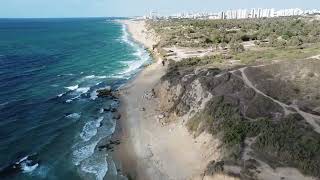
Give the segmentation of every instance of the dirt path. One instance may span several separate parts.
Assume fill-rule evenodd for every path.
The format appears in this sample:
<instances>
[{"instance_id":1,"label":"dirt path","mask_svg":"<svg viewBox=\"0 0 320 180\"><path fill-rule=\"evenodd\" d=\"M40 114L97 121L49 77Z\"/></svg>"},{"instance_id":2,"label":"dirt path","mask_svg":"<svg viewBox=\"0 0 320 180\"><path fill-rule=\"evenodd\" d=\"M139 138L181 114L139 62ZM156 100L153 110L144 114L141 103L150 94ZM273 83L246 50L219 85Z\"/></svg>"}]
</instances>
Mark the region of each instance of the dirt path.
<instances>
[{"instance_id":1,"label":"dirt path","mask_svg":"<svg viewBox=\"0 0 320 180\"><path fill-rule=\"evenodd\" d=\"M286 116L287 115L295 112L289 109L295 109L297 113L299 113L314 129L317 133L320 133L320 128L319 124L317 124L316 120L320 120L320 116L315 115L310 113L305 112L299 109L297 106L293 105L288 105L273 98L267 95L255 87L246 75L245 70L248 68L246 67L239 69L241 73L242 77L243 80L246 85L251 88L257 93L264 96L265 97L280 105L284 110Z\"/></svg>"}]
</instances>

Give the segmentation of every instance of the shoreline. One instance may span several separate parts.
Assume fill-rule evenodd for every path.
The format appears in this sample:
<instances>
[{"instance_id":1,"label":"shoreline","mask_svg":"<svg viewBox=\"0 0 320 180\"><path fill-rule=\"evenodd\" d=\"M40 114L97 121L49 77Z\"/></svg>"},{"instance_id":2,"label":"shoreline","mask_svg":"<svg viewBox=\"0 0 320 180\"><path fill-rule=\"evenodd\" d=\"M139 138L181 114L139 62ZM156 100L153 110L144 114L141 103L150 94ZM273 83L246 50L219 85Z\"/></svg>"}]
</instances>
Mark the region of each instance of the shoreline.
<instances>
[{"instance_id":1,"label":"shoreline","mask_svg":"<svg viewBox=\"0 0 320 180\"><path fill-rule=\"evenodd\" d=\"M182 118L173 123L165 124L161 123L158 118L161 113L159 106L159 98L155 97L148 97L152 91L160 82L161 77L165 75L167 66L163 66L160 57L157 52L157 49L153 50L153 45L157 44L155 34L147 30L144 21L128 20L120 22L127 26L127 29L133 39L147 48L156 56L152 64L142 69L132 81L128 82L120 91L120 106L119 111L122 115L118 123L116 132L114 136L122 141L115 151L114 156L120 163L120 168L122 171L123 175L127 175L129 179L147 180L152 179L203 179L203 173L208 163L212 160L218 159L220 153L210 151L210 147L215 147L219 143L213 140L208 134L203 134L195 139L185 126Z\"/></svg>"},{"instance_id":2,"label":"shoreline","mask_svg":"<svg viewBox=\"0 0 320 180\"><path fill-rule=\"evenodd\" d=\"M120 139L121 143L117 148L113 156L119 161L122 172L129 179L137 179L141 180L148 179L152 178L145 173L145 165L141 165L138 161L142 158L138 155L144 154L146 153L136 152L139 148L140 144L138 145L133 141L141 139L138 137L134 137L137 135L137 131L134 131L139 129L140 123L131 123L134 121L128 121L128 119L134 120L137 117L140 110L135 109L134 115L132 113L133 107L139 103L131 101L135 99L143 96L146 90L154 87L164 73L164 68L162 67L161 60L157 55L156 57L152 57L152 63L148 66L141 69L134 78L121 88L119 97L120 103L119 111L121 115L121 118L118 122L116 130L114 137ZM147 32L144 21L126 20L119 22L125 25L127 31L133 40L138 43L142 45L152 53L155 53L152 46L156 44L156 37L153 38L154 34L147 34ZM148 79L149 81L146 83L143 82ZM137 93L130 94L135 91Z\"/></svg>"},{"instance_id":3,"label":"shoreline","mask_svg":"<svg viewBox=\"0 0 320 180\"><path fill-rule=\"evenodd\" d=\"M132 80L131 80L120 89L120 94L119 99L120 103L119 112L121 115L121 119L118 121L115 132L112 139L120 139L121 143L120 145L116 147L115 151L113 154L114 157L120 164L121 173L126 176L130 179L148 179L152 178L145 174L143 169L139 166L137 162L139 158L136 151L132 151L134 146L133 139L131 130L133 129L127 121L128 117L128 107L130 107L130 103L126 97L136 86L140 82L145 80L145 75L149 72L155 69L161 69L161 59L157 56L151 57L152 61L150 65L141 69ZM126 26L126 29L133 41L140 44L146 48L151 53L156 53L153 51L153 47L156 43L155 37L150 37L151 35L146 35L145 21L127 20L120 20L118 22ZM162 75L154 79L153 82L157 82L154 80L159 80ZM140 86L145 89L151 86ZM145 91L139 91L143 93ZM163 70L160 71L164 72Z\"/></svg>"}]
</instances>

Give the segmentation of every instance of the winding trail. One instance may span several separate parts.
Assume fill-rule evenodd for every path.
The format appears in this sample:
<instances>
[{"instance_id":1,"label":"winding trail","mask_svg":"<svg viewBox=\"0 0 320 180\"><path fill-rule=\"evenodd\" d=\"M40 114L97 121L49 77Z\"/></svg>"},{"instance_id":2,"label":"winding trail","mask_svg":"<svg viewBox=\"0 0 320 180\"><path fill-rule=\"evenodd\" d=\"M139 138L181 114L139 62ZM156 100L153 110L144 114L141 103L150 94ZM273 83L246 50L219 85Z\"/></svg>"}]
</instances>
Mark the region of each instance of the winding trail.
<instances>
[{"instance_id":1,"label":"winding trail","mask_svg":"<svg viewBox=\"0 0 320 180\"><path fill-rule=\"evenodd\" d=\"M295 105L288 105L273 98L267 95L255 87L251 81L250 81L246 75L245 70L248 68L246 67L242 68L240 68L239 71L241 72L242 78L244 82L247 86L251 88L257 93L269 99L278 104L284 109L285 115L287 115L295 112L289 109L291 108L295 109L297 113L298 113L313 127L316 132L320 134L320 125L315 121L320 121L320 116L315 115L310 113L305 112L301 110Z\"/></svg>"}]
</instances>

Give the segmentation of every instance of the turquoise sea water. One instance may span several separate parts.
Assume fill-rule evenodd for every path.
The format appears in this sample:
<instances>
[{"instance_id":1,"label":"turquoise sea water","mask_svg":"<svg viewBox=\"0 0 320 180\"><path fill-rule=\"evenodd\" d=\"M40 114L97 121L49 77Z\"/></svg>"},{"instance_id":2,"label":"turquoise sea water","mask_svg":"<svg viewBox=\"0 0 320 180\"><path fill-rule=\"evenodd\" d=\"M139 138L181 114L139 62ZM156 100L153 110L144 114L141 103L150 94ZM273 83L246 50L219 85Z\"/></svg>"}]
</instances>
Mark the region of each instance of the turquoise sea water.
<instances>
[{"instance_id":1,"label":"turquoise sea water","mask_svg":"<svg viewBox=\"0 0 320 180\"><path fill-rule=\"evenodd\" d=\"M150 58L144 48L131 40L124 26L113 19L98 18L100 19L5 19L0 20L0 179L30 179L34 180L41 179L55 180L60 179L102 179L106 176L110 179L118 179L112 158L104 151L98 151L96 146L101 139L109 138L114 130L116 123L108 112L103 112L103 108L109 106L117 107L119 102L115 99L97 98L95 90L109 86L116 89L125 83L137 73L140 67L146 63L150 62Z\"/></svg>"}]
</instances>

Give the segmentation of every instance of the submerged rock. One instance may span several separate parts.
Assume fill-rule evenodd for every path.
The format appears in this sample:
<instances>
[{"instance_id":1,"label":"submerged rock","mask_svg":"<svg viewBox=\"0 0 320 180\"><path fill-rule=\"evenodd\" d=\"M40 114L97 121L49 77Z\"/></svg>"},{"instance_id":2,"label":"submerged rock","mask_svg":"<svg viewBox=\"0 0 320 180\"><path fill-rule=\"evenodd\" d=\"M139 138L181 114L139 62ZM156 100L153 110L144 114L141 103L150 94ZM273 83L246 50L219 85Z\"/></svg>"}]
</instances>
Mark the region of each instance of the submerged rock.
<instances>
[{"instance_id":1,"label":"submerged rock","mask_svg":"<svg viewBox=\"0 0 320 180\"><path fill-rule=\"evenodd\" d=\"M97 94L98 92L97 96L100 97L108 97L113 96L111 87L109 86L104 89L97 90Z\"/></svg>"}]
</instances>

